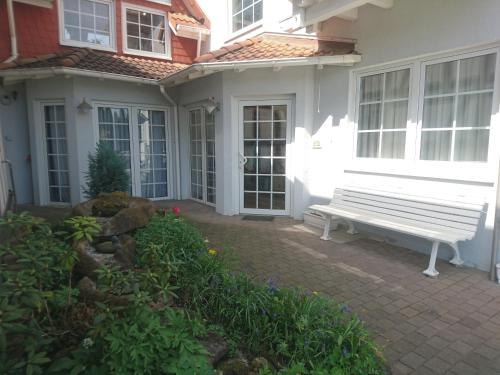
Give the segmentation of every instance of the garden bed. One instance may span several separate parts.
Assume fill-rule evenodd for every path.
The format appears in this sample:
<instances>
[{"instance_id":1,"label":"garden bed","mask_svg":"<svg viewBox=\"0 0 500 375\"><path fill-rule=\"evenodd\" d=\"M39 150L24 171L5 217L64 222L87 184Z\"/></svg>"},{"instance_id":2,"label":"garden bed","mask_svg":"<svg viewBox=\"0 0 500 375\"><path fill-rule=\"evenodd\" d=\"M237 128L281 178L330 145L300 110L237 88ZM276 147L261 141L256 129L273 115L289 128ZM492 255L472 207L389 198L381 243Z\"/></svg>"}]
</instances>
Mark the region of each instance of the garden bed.
<instances>
[{"instance_id":1,"label":"garden bed","mask_svg":"<svg viewBox=\"0 0 500 375\"><path fill-rule=\"evenodd\" d=\"M99 234L91 219L70 222L54 231L48 224L27 215L10 216L0 224L11 232L12 241L0 247L1 314L0 333L3 360L0 366L0 373L109 374L213 374L215 368L223 374L384 374L384 361L357 317L345 306L306 290L283 288L271 280L264 284L254 282L247 275L232 273L225 260L225 253L210 247L197 230L175 213L157 213L146 226L134 232L135 258L131 267L102 267L95 271L96 277L86 290L75 286L81 279L76 270L77 254L72 246Z\"/></svg>"}]
</instances>

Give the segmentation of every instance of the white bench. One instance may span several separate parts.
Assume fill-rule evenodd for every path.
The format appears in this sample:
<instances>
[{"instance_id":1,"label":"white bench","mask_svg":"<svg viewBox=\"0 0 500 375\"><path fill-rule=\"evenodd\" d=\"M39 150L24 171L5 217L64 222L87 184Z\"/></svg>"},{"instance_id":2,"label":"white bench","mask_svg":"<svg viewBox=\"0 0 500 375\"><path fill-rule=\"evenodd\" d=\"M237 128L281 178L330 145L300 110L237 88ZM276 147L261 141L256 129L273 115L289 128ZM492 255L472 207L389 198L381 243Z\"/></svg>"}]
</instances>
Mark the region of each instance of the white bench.
<instances>
[{"instance_id":1,"label":"white bench","mask_svg":"<svg viewBox=\"0 0 500 375\"><path fill-rule=\"evenodd\" d=\"M428 276L435 277L439 274L435 267L437 254L440 243L448 244L454 250L454 256L449 262L459 267L463 264L457 242L472 239L475 235L480 219L485 207L480 204L465 203L413 196L366 189L346 187L348 188L337 188L329 205L312 205L310 209L321 214L325 217L324 231L321 239L330 240L330 231L333 219L336 228L339 220L347 222L349 228L348 233L357 233L353 223L361 223L370 225L427 239L431 241L433 245L428 268L423 273Z\"/></svg>"}]
</instances>

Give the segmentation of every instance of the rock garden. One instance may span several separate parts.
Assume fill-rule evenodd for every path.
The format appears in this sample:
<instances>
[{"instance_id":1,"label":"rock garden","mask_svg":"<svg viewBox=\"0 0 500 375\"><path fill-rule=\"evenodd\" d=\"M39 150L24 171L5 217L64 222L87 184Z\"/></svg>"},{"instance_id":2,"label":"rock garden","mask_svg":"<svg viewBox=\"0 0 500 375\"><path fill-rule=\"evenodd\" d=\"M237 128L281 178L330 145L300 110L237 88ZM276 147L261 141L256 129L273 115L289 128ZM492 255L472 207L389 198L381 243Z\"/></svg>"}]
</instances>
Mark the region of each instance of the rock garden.
<instances>
[{"instance_id":1,"label":"rock garden","mask_svg":"<svg viewBox=\"0 0 500 375\"><path fill-rule=\"evenodd\" d=\"M213 247L176 209L171 212L157 211L151 201L119 192L93 194L91 199L74 207L71 217L56 226L25 213L8 215L0 221L0 228L9 240L0 245L0 374L207 374L236 375L275 374L384 374L384 362L360 321L346 306L304 290L282 288L271 279L266 284L257 283L244 274L233 273L226 260L226 253Z\"/></svg>"}]
</instances>

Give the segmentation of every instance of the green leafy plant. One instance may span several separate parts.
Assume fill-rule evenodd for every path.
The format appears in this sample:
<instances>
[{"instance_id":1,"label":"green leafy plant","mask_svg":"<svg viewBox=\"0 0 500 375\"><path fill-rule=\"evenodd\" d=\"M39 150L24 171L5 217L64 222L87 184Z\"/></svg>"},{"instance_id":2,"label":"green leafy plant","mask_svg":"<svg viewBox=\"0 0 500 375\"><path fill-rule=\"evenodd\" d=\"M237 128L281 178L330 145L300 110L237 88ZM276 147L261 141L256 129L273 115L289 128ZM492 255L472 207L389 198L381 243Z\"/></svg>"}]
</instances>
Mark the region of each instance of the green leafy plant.
<instances>
[{"instance_id":1,"label":"green leafy plant","mask_svg":"<svg viewBox=\"0 0 500 375\"><path fill-rule=\"evenodd\" d=\"M88 198L93 198L97 197L99 193L109 193L117 191L127 192L130 179L127 169L126 162L123 157L116 152L106 143L101 142L97 144L95 154L89 154L88 159L89 166L86 178L87 186L84 192Z\"/></svg>"},{"instance_id":2,"label":"green leafy plant","mask_svg":"<svg viewBox=\"0 0 500 375\"><path fill-rule=\"evenodd\" d=\"M75 241L79 241L84 239L88 241L92 241L93 237L101 231L101 227L96 221L95 217L80 216L76 216L65 220L64 223L69 229L69 238Z\"/></svg>"}]
</instances>

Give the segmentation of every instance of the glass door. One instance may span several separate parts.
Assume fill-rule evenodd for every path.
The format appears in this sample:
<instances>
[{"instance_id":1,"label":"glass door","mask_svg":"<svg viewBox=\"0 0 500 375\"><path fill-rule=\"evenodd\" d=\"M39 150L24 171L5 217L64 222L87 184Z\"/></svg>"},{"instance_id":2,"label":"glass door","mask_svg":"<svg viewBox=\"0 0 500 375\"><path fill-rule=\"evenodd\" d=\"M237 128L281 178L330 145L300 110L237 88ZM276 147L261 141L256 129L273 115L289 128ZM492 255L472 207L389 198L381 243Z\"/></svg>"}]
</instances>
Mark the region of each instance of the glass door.
<instances>
[{"instance_id":1,"label":"glass door","mask_svg":"<svg viewBox=\"0 0 500 375\"><path fill-rule=\"evenodd\" d=\"M240 213L284 215L289 213L289 185L287 177L287 145L289 137L289 112L290 104L286 101L273 101L269 102L242 102L240 108L240 192Z\"/></svg>"},{"instance_id":2,"label":"glass door","mask_svg":"<svg viewBox=\"0 0 500 375\"><path fill-rule=\"evenodd\" d=\"M69 177L68 154L66 129L65 114L65 105L58 105L46 104L44 107L44 118L48 177L48 182L49 202L54 203L70 203L70 190Z\"/></svg>"},{"instance_id":3,"label":"glass door","mask_svg":"<svg viewBox=\"0 0 500 375\"><path fill-rule=\"evenodd\" d=\"M157 110L139 109L137 114L139 142L140 188L142 197L153 199L165 199L168 195L167 166L167 142L166 115L165 111Z\"/></svg>"},{"instance_id":4,"label":"glass door","mask_svg":"<svg viewBox=\"0 0 500 375\"><path fill-rule=\"evenodd\" d=\"M204 108L197 108L189 111L190 154L191 188L191 198L198 201L211 205L215 205L216 201L216 180L215 157L215 117L213 113L208 113Z\"/></svg>"}]
</instances>

